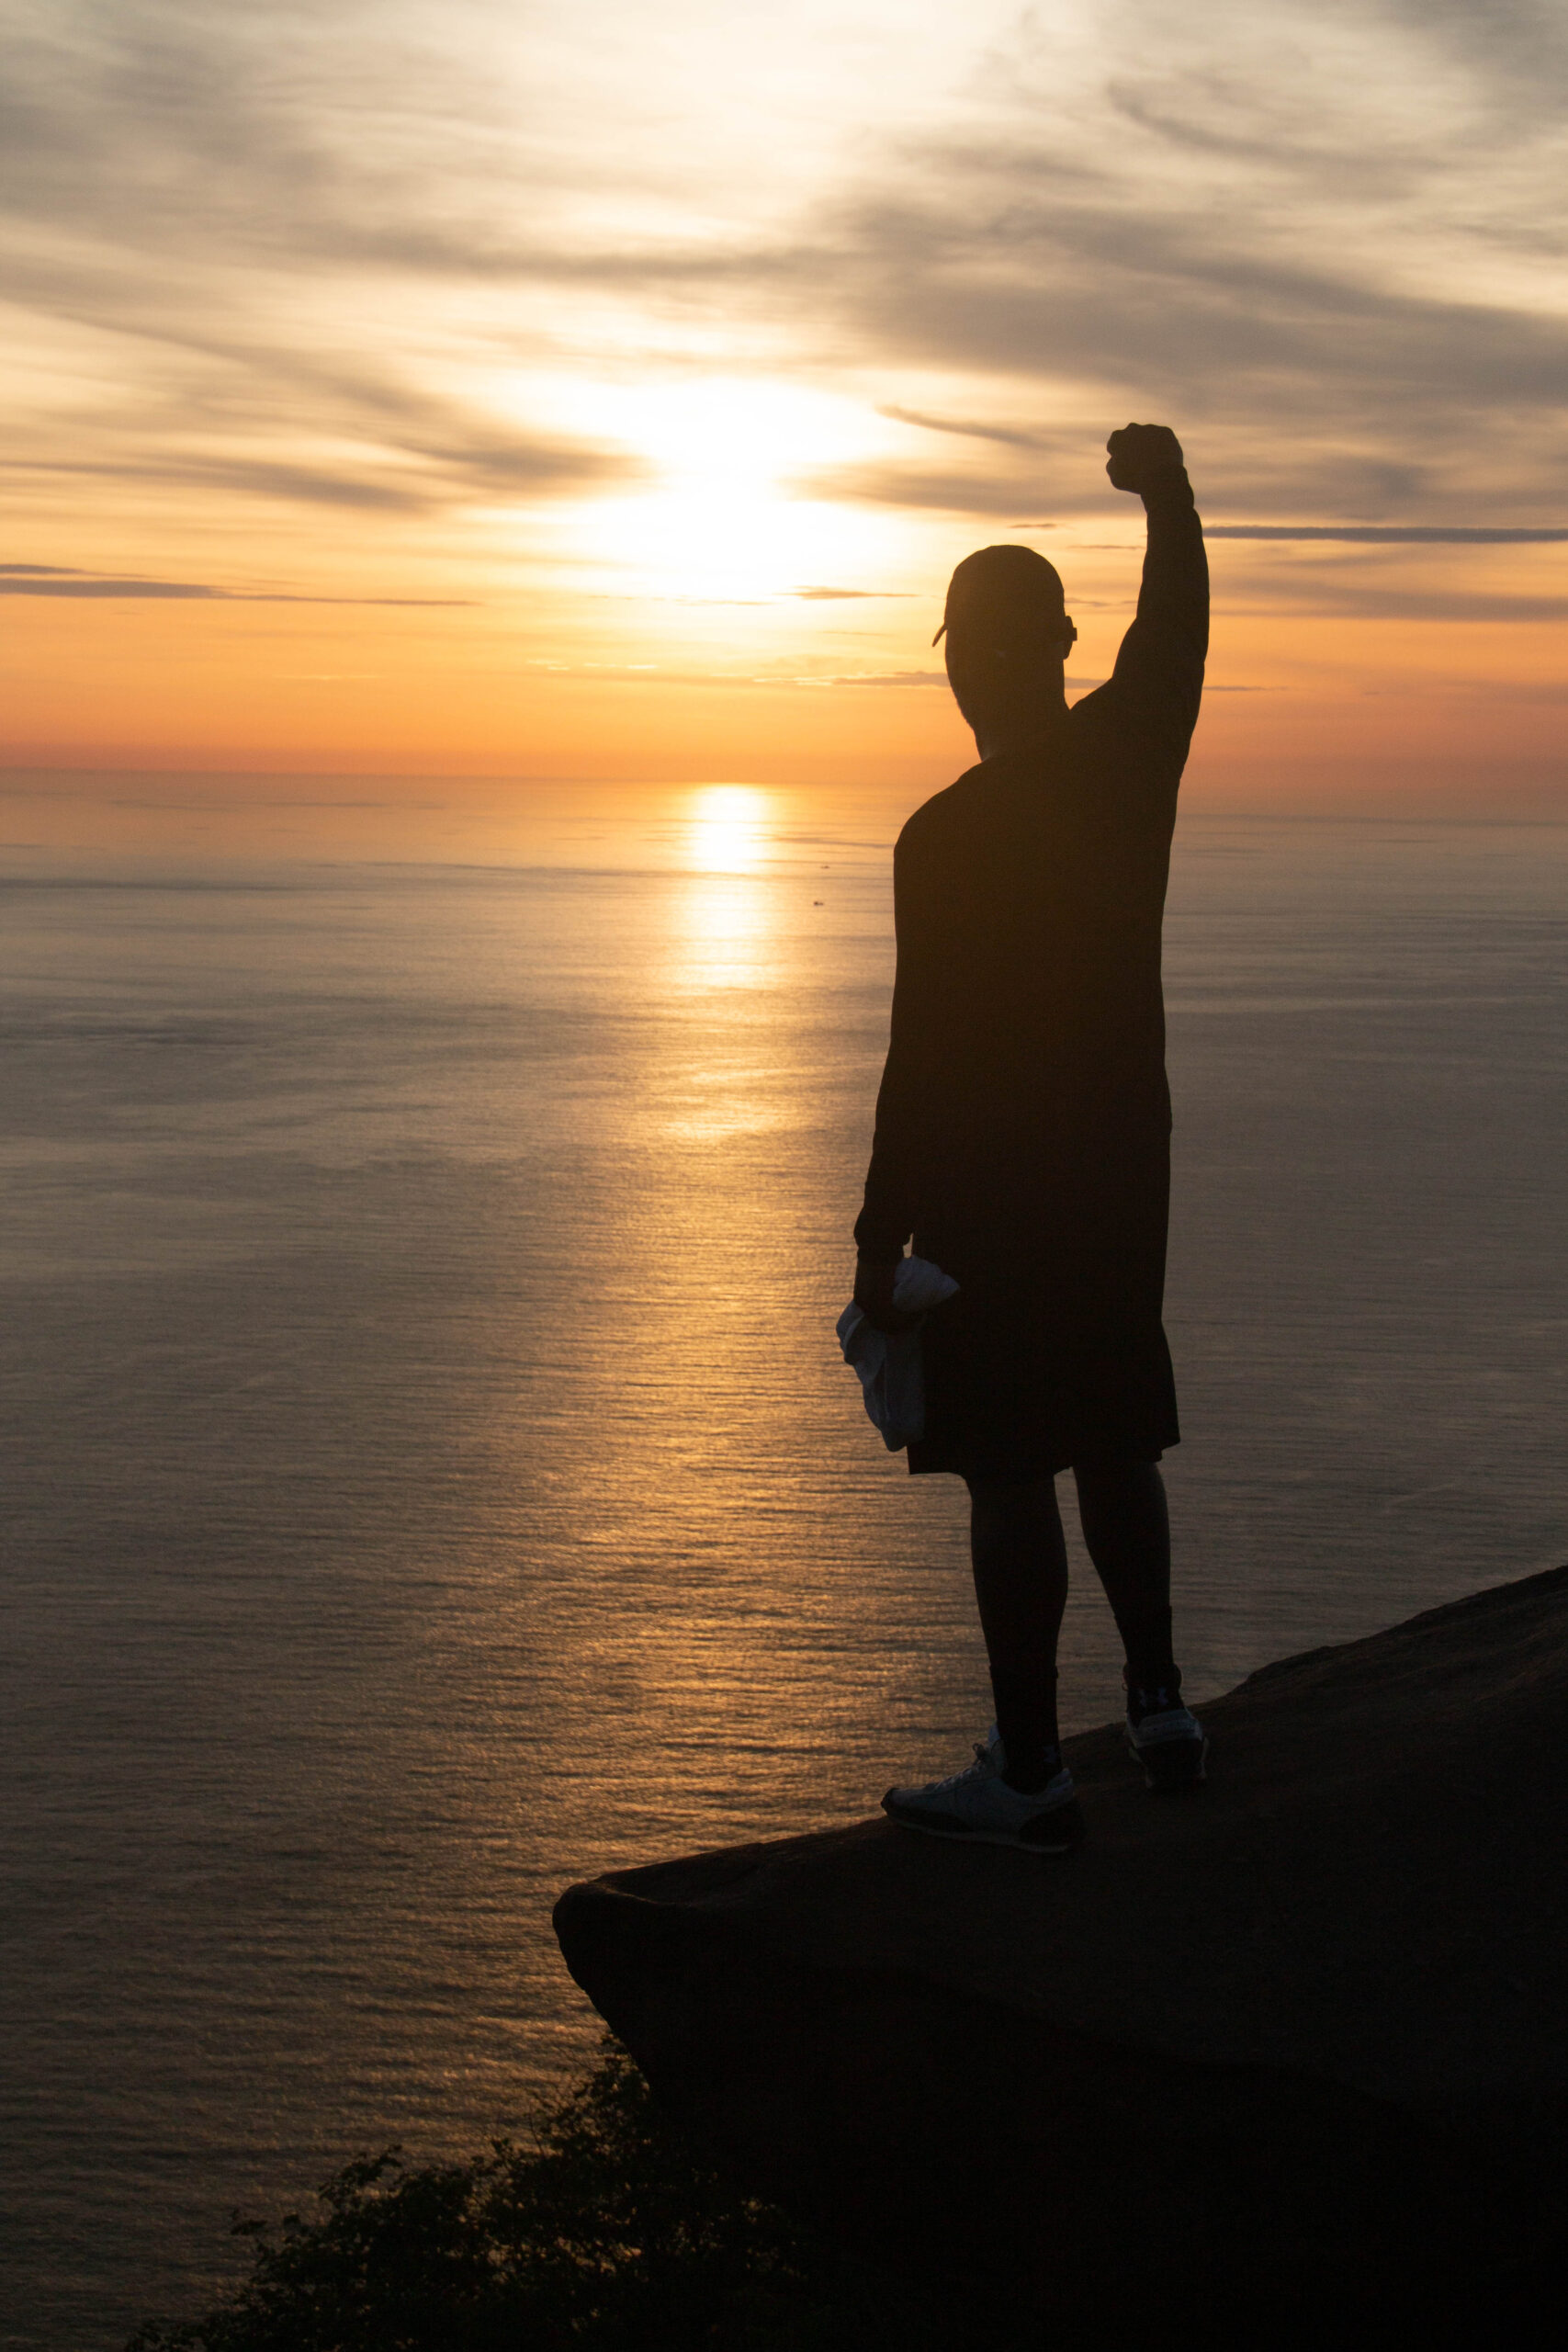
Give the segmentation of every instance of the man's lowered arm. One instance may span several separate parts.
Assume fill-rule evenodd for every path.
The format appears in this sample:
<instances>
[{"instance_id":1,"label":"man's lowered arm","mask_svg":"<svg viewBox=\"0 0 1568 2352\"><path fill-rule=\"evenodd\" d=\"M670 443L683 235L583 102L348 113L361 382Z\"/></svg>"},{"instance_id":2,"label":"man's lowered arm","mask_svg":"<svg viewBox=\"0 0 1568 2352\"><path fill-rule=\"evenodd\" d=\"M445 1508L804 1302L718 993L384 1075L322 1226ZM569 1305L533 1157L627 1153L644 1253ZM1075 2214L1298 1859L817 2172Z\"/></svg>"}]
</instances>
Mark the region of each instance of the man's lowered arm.
<instances>
[{"instance_id":1,"label":"man's lowered arm","mask_svg":"<svg viewBox=\"0 0 1568 2352\"><path fill-rule=\"evenodd\" d=\"M895 854L895 916L897 955L888 1050L877 1100L874 1142L862 1209L854 1228L858 1257L854 1296L875 1328L886 1330L902 1329L912 1320L892 1306L892 1283L915 1217L913 1170L922 1089L923 1049L931 1012L929 995L933 976L919 910L920 895L907 839L901 839Z\"/></svg>"}]
</instances>

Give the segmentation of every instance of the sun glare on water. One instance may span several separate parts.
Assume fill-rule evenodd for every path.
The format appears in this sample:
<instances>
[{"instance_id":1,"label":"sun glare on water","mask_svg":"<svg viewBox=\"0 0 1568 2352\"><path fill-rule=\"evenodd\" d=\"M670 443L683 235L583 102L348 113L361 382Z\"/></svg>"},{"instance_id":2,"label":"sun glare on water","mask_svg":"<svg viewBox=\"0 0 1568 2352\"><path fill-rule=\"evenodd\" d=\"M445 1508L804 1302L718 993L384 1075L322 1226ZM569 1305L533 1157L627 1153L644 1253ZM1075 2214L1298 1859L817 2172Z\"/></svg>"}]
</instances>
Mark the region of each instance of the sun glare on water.
<instances>
[{"instance_id":1,"label":"sun glare on water","mask_svg":"<svg viewBox=\"0 0 1568 2352\"><path fill-rule=\"evenodd\" d=\"M759 987L771 967L775 910L769 881L771 797L761 789L737 784L697 788L690 797L684 842L686 879L672 902L671 977L682 989L705 993Z\"/></svg>"},{"instance_id":2,"label":"sun glare on water","mask_svg":"<svg viewBox=\"0 0 1568 2352\"><path fill-rule=\"evenodd\" d=\"M745 786L711 786L694 794L689 822L690 865L698 872L716 874L748 874L755 871L764 856L767 796L758 788Z\"/></svg>"}]
</instances>

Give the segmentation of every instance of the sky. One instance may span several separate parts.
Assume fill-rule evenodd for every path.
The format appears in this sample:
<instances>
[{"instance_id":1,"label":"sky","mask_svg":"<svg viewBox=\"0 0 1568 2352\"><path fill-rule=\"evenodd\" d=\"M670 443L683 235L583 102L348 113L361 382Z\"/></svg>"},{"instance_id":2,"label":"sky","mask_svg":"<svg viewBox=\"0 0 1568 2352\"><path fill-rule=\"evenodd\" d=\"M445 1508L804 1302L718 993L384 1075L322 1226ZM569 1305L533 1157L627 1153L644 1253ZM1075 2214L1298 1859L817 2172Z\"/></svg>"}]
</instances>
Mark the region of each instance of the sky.
<instances>
[{"instance_id":1,"label":"sky","mask_svg":"<svg viewBox=\"0 0 1568 2352\"><path fill-rule=\"evenodd\" d=\"M5 763L24 772L95 768L446 777L707 781L932 789L973 757L930 643L951 566L976 544L1021 539L1058 564L1080 632L1070 690L1106 675L1135 596L1143 514L1103 478L1105 434L1131 418L1169 422L1181 436L1210 538L1217 605L1210 691L1189 781L1196 806L1564 813L1562 628L1568 614L1568 309L1561 190L1568 182L1568 16L1530 0L1360 0L1297 6L795 0L788 9L732 0L5 0L3 332Z\"/></svg>"}]
</instances>

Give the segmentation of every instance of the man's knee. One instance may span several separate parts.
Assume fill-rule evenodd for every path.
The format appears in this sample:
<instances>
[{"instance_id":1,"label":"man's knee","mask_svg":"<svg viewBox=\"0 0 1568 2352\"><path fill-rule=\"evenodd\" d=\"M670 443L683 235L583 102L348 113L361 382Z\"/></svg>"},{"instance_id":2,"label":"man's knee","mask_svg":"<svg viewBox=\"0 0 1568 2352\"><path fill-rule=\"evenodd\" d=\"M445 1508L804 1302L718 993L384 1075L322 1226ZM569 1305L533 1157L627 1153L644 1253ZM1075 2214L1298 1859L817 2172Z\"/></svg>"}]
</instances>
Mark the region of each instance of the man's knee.
<instances>
[{"instance_id":1,"label":"man's knee","mask_svg":"<svg viewBox=\"0 0 1568 2352\"><path fill-rule=\"evenodd\" d=\"M965 1480L971 1497L971 1531L980 1539L1027 1540L1060 1524L1054 1478L987 1478L972 1477Z\"/></svg>"},{"instance_id":2,"label":"man's knee","mask_svg":"<svg viewBox=\"0 0 1568 2352\"><path fill-rule=\"evenodd\" d=\"M1082 1457L1072 1466L1080 1500L1111 1503L1151 1499L1163 1493L1163 1483L1157 1462L1145 1457L1107 1453Z\"/></svg>"},{"instance_id":3,"label":"man's knee","mask_svg":"<svg viewBox=\"0 0 1568 2352\"><path fill-rule=\"evenodd\" d=\"M1041 1508L1047 1500L1054 1506L1055 1490L1054 1478L1032 1476L967 1476L965 1482L973 1503L978 1508L1000 1513L1027 1514Z\"/></svg>"}]
</instances>

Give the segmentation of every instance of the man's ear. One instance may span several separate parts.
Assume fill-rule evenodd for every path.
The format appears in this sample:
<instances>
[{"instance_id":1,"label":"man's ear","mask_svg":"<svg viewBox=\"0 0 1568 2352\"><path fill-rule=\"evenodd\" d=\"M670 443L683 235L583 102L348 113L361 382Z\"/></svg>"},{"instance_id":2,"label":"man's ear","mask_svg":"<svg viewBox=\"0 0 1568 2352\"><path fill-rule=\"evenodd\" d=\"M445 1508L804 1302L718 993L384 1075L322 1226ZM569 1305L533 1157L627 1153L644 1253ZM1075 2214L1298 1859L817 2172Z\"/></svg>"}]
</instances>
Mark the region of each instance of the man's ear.
<instances>
[{"instance_id":1,"label":"man's ear","mask_svg":"<svg viewBox=\"0 0 1568 2352\"><path fill-rule=\"evenodd\" d=\"M1065 657L1066 652L1077 640L1078 632L1071 618L1065 616L1062 633L1059 641L1063 648Z\"/></svg>"}]
</instances>

